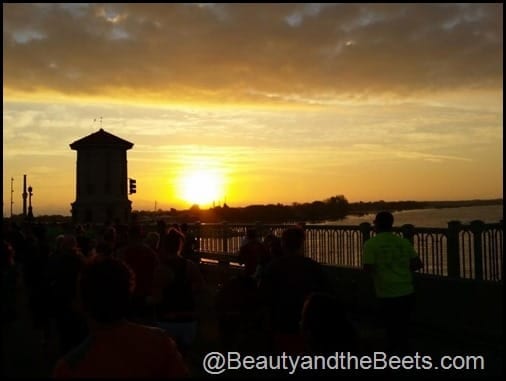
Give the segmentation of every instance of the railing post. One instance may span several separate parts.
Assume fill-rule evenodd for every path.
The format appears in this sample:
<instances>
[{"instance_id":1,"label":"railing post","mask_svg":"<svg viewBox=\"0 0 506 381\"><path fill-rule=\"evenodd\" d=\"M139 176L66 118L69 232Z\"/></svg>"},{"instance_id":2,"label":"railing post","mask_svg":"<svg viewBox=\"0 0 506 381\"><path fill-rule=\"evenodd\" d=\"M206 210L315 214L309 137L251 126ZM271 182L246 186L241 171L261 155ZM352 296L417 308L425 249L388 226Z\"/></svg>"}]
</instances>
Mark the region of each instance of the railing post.
<instances>
[{"instance_id":1,"label":"railing post","mask_svg":"<svg viewBox=\"0 0 506 381\"><path fill-rule=\"evenodd\" d=\"M228 234L229 236L228 229L228 225L226 221L225 220L222 224L223 250L224 253L228 253Z\"/></svg>"},{"instance_id":2,"label":"railing post","mask_svg":"<svg viewBox=\"0 0 506 381\"><path fill-rule=\"evenodd\" d=\"M200 221L197 221L194 225L193 229L193 233L196 239L196 245L195 250L200 252L201 251L202 243L202 229Z\"/></svg>"},{"instance_id":3,"label":"railing post","mask_svg":"<svg viewBox=\"0 0 506 381\"><path fill-rule=\"evenodd\" d=\"M401 227L402 234L405 239L409 240L412 245L414 244L414 233L415 235L414 225L410 224L406 224Z\"/></svg>"},{"instance_id":4,"label":"railing post","mask_svg":"<svg viewBox=\"0 0 506 381\"><path fill-rule=\"evenodd\" d=\"M448 277L460 278L460 263L459 234L461 226L460 221L448 221L447 240L447 265Z\"/></svg>"},{"instance_id":5,"label":"railing post","mask_svg":"<svg viewBox=\"0 0 506 381\"><path fill-rule=\"evenodd\" d=\"M482 234L484 230L485 226L484 222L480 220L475 220L470 223L470 229L473 235L474 262L475 274L475 280L483 280L483 268L482 259L483 255L482 250Z\"/></svg>"}]
</instances>

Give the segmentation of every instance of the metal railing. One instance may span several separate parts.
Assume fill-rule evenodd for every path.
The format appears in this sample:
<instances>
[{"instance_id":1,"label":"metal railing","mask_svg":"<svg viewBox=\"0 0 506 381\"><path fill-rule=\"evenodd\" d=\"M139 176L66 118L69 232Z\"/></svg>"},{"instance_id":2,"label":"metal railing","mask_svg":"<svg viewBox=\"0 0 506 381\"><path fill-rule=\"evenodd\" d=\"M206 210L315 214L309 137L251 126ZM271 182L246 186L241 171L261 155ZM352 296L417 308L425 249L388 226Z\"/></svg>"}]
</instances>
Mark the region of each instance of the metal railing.
<instances>
[{"instance_id":1,"label":"metal railing","mask_svg":"<svg viewBox=\"0 0 506 381\"><path fill-rule=\"evenodd\" d=\"M467 225L462 224L458 221L450 221L447 228L438 228L416 227L412 225L404 225L400 227L394 227L393 231L411 242L425 265L420 273L446 277L493 281L503 281L503 222L489 224L476 220ZM305 235L305 255L323 264L357 268L362 266L363 243L375 234L370 223L363 223L357 226L323 225L304 225ZM294 225L282 224L234 224L230 223L210 224L192 225L193 234L198 238L199 250L202 254L210 254L215 258L224 257L233 258L237 255L242 241L248 228L255 227L261 239L270 233L280 237L283 230Z\"/></svg>"}]
</instances>

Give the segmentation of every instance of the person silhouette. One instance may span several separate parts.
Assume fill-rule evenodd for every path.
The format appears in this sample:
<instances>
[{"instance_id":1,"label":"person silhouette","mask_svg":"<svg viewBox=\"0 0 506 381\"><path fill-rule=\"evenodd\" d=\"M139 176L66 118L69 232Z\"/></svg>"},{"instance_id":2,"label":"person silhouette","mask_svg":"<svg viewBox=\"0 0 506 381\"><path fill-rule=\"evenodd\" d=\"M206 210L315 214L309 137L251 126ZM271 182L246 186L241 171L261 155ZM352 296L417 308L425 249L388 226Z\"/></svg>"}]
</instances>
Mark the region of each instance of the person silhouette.
<instances>
[{"instance_id":1,"label":"person silhouette","mask_svg":"<svg viewBox=\"0 0 506 381\"><path fill-rule=\"evenodd\" d=\"M188 376L189 372L172 338L163 330L134 323L127 320L130 300L135 283L133 273L123 261L109 257L97 257L83 272L79 283L82 306L87 318L90 335L77 347L58 360L53 372L53 378L86 378L90 379L103 378L179 378Z\"/></svg>"},{"instance_id":2,"label":"person silhouette","mask_svg":"<svg viewBox=\"0 0 506 381\"><path fill-rule=\"evenodd\" d=\"M411 242L394 234L392 230L394 219L392 214L386 210L377 214L374 221L376 235L365 242L363 256L363 269L371 274L374 284L375 292L379 305L379 316L380 324L386 329L387 347L388 352L399 352L406 353L409 349L409 336L410 320L414 305L414 285L412 272L421 269L423 265Z\"/></svg>"},{"instance_id":3,"label":"person silhouette","mask_svg":"<svg viewBox=\"0 0 506 381\"><path fill-rule=\"evenodd\" d=\"M238 255L240 260L244 263L244 275L253 277L259 271L259 267L263 267L267 263L268 251L264 244L258 238L257 230L253 228L248 228L247 230L245 239L240 247Z\"/></svg>"},{"instance_id":4,"label":"person silhouette","mask_svg":"<svg viewBox=\"0 0 506 381\"><path fill-rule=\"evenodd\" d=\"M331 285L320 264L312 259L304 256L304 247L305 235L303 229L297 226L288 228L283 231L281 239L284 254L280 257L271 260L267 265L259 281L259 290L261 299L267 311L273 335L273 342L277 350L284 350L294 353L301 353L304 348L303 341L300 331L300 323L303 306L306 299L312 292L330 292Z\"/></svg>"},{"instance_id":5,"label":"person silhouette","mask_svg":"<svg viewBox=\"0 0 506 381\"><path fill-rule=\"evenodd\" d=\"M162 238L162 249L160 253L160 263L155 270L152 296L148 298L147 302L155 307L157 325L171 334L175 339L179 349L185 354L193 343L197 334L198 318L198 308L205 285L204 279L197 264L191 260L182 257L181 252L185 236L176 228L170 228Z\"/></svg>"}]
</instances>

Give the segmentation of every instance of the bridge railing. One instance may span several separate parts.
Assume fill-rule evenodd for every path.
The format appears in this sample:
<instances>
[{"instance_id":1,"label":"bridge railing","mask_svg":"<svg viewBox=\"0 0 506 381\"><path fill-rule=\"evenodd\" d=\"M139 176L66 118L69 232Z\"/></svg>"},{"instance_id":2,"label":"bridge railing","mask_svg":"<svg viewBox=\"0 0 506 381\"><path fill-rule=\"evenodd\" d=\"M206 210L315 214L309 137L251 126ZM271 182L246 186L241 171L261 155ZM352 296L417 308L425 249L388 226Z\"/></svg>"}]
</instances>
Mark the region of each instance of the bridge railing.
<instances>
[{"instance_id":1,"label":"bridge railing","mask_svg":"<svg viewBox=\"0 0 506 381\"><path fill-rule=\"evenodd\" d=\"M393 232L411 241L424 264L421 273L445 277L460 278L493 281L503 281L503 222L490 224L477 220L467 224L462 224L458 221L450 221L446 228L415 227L411 224L393 228ZM358 268L362 266L363 243L375 234L370 223L363 223L358 226L324 225L304 225L305 235L305 255L323 264L347 267ZM279 237L284 229L294 225L284 224L262 224L202 223L191 226L199 244L199 250L204 256L209 255L215 258L236 258L242 241L248 228L255 227L260 238L264 238L267 234L272 233Z\"/></svg>"}]
</instances>

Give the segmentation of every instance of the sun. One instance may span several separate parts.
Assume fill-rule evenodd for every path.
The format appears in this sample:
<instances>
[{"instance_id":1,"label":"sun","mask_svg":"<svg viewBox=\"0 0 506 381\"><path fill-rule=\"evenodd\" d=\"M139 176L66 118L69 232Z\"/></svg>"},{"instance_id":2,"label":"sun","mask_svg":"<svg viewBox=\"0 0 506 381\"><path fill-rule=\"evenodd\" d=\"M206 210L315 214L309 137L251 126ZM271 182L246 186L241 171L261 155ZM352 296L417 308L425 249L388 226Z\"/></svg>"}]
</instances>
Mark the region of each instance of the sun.
<instances>
[{"instance_id":1,"label":"sun","mask_svg":"<svg viewBox=\"0 0 506 381\"><path fill-rule=\"evenodd\" d=\"M223 195L223 177L216 171L207 169L205 170L192 170L182 175L180 183L180 190L182 198L186 201L192 204L197 204L200 206L205 206L221 199Z\"/></svg>"}]
</instances>

